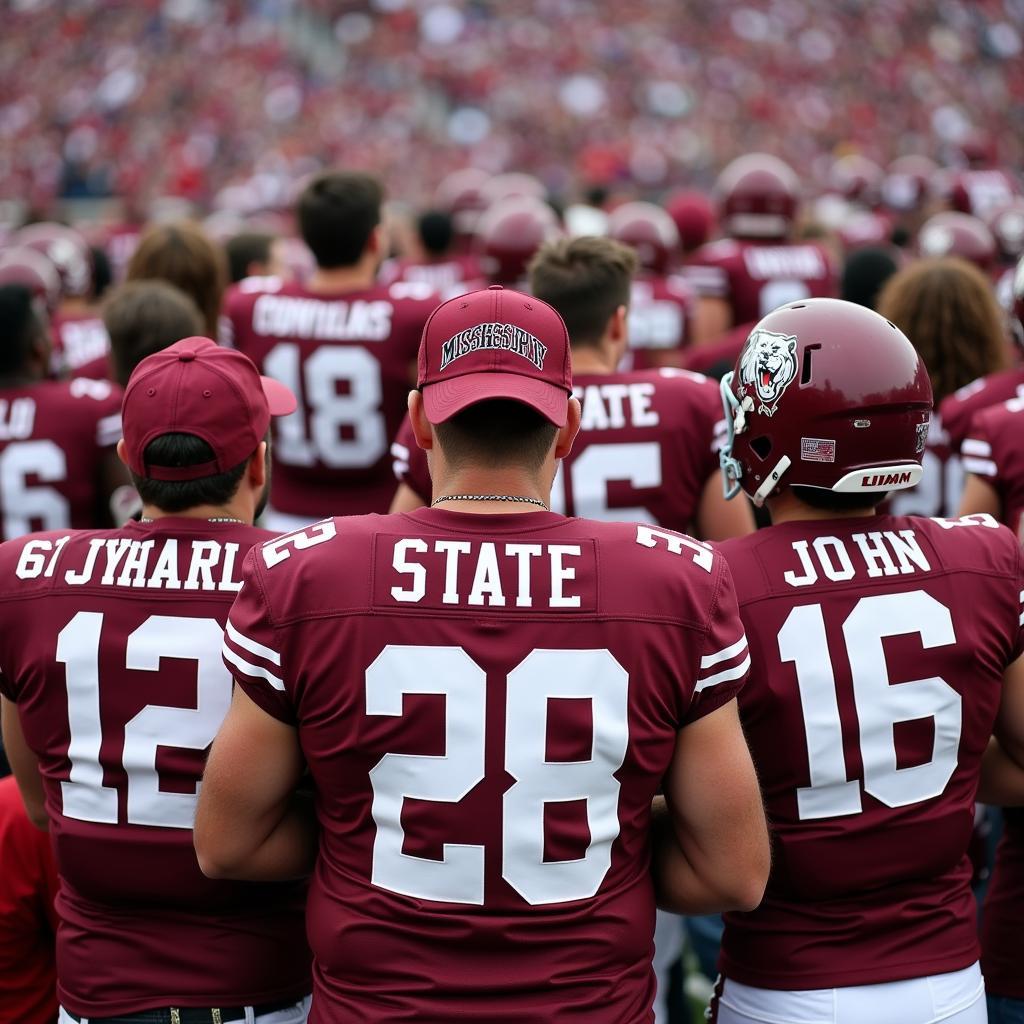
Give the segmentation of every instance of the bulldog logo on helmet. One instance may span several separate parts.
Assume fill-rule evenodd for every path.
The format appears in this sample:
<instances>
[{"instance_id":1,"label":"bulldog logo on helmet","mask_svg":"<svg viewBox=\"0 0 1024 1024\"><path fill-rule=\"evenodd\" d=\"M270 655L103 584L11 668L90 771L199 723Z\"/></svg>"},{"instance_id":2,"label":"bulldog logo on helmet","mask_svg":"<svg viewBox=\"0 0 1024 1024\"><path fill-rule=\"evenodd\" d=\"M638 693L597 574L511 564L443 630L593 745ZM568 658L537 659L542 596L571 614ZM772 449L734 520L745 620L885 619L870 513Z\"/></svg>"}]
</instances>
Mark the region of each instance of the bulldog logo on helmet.
<instances>
[{"instance_id":1,"label":"bulldog logo on helmet","mask_svg":"<svg viewBox=\"0 0 1024 1024\"><path fill-rule=\"evenodd\" d=\"M781 396L796 376L797 364L795 353L797 340L795 336L781 334L757 328L747 339L740 361L740 386L753 385L760 402L757 411L769 416L773 415Z\"/></svg>"}]
</instances>

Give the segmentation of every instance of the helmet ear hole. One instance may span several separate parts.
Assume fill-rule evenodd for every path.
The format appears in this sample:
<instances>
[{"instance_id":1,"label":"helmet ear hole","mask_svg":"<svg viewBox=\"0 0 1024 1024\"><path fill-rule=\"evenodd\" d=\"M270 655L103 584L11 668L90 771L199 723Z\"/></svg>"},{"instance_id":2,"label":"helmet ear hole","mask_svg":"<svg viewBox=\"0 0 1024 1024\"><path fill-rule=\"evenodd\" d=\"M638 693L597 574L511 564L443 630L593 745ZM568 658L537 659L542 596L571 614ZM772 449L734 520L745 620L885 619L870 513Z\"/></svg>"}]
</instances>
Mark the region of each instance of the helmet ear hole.
<instances>
[{"instance_id":1,"label":"helmet ear hole","mask_svg":"<svg viewBox=\"0 0 1024 1024\"><path fill-rule=\"evenodd\" d=\"M767 436L763 435L753 439L749 443L750 448L762 461L767 459L771 455L772 444L771 439Z\"/></svg>"}]
</instances>

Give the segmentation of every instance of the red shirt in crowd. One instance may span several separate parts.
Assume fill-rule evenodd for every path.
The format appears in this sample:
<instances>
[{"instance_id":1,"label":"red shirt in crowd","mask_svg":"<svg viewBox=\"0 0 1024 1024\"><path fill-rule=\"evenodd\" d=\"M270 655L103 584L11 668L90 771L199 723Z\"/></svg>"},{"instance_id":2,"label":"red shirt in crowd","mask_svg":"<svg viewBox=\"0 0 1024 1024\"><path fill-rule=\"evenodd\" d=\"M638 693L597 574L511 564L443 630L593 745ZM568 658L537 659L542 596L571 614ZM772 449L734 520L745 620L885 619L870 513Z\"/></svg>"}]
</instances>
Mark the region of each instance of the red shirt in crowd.
<instances>
[{"instance_id":1,"label":"red shirt in crowd","mask_svg":"<svg viewBox=\"0 0 1024 1024\"><path fill-rule=\"evenodd\" d=\"M57 921L54 903L58 883L48 834L33 825L27 816L15 779L10 776L0 780L0 936L0 1022L7 1024L53 1024L57 1017L56 980L54 946Z\"/></svg>"}]
</instances>

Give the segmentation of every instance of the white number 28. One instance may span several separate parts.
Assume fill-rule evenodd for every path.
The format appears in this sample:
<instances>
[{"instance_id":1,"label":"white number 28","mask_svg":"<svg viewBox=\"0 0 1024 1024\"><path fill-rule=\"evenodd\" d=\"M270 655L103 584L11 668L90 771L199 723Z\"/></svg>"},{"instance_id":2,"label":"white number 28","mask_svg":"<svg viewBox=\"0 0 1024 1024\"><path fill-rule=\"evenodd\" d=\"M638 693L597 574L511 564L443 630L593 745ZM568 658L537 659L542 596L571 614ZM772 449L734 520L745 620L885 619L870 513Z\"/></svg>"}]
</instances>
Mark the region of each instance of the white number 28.
<instances>
[{"instance_id":1,"label":"white number 28","mask_svg":"<svg viewBox=\"0 0 1024 1024\"><path fill-rule=\"evenodd\" d=\"M628 674L607 650L534 650L507 677L504 768L516 781L503 797L501 866L503 878L532 906L589 898L597 892L610 866L612 845L619 833L617 772L625 758L628 740L627 706ZM366 714L402 716L404 694L443 694L445 701L445 756L386 753L370 772L373 795L372 813L376 826L371 882L382 888L427 900L483 905L485 847L466 844L444 844L442 861L403 854L402 808L405 798L456 804L485 778L486 672L460 647L388 646L366 672ZM583 761L550 761L545 758L549 699L574 698L591 702L593 729L591 758ZM544 861L544 812L546 803L585 800L590 839L585 855L577 860Z\"/></svg>"}]
</instances>

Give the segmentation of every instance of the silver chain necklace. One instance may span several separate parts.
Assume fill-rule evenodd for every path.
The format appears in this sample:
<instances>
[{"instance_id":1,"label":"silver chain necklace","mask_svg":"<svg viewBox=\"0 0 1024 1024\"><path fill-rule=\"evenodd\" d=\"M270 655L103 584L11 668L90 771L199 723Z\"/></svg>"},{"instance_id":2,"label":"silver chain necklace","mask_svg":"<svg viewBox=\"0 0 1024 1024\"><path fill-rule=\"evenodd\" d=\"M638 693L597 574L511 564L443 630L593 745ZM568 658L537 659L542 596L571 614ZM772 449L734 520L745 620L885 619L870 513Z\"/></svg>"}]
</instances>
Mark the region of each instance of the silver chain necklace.
<instances>
[{"instance_id":1,"label":"silver chain necklace","mask_svg":"<svg viewBox=\"0 0 1024 1024\"><path fill-rule=\"evenodd\" d=\"M223 516L225 517L209 517L206 521L210 523L232 523L246 525L244 520L234 517ZM139 521L142 523L153 523L155 520L149 517L141 517Z\"/></svg>"},{"instance_id":2,"label":"silver chain necklace","mask_svg":"<svg viewBox=\"0 0 1024 1024\"><path fill-rule=\"evenodd\" d=\"M498 501L522 503L527 503L538 506L546 511L550 510L548 505L541 500L533 497L498 494L456 494L440 496L431 502L431 508L442 502L461 501Z\"/></svg>"}]
</instances>

